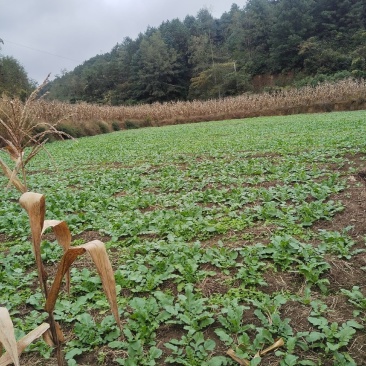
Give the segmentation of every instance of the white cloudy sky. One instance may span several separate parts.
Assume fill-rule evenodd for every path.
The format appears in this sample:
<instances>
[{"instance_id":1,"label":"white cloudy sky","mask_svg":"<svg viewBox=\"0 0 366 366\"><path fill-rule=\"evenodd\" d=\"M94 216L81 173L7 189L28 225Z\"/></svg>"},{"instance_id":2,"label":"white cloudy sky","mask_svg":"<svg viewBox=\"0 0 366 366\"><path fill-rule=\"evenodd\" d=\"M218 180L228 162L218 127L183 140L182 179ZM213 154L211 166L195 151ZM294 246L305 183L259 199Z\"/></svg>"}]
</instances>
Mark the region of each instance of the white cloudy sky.
<instances>
[{"instance_id":1,"label":"white cloudy sky","mask_svg":"<svg viewBox=\"0 0 366 366\"><path fill-rule=\"evenodd\" d=\"M109 52L117 43L121 43L126 36L135 39L140 32L144 33L148 26L159 26L163 21L178 18L182 20L188 15L196 16L198 11L203 8L207 8L215 18L219 18L223 13L230 10L232 3L236 3L240 8L245 5L246 0L74 0L0 0L0 38L4 41L0 53L4 56L13 56L23 65L30 78L41 83L48 73L54 76L61 73L64 68L69 71L86 60L98 54Z\"/></svg>"}]
</instances>

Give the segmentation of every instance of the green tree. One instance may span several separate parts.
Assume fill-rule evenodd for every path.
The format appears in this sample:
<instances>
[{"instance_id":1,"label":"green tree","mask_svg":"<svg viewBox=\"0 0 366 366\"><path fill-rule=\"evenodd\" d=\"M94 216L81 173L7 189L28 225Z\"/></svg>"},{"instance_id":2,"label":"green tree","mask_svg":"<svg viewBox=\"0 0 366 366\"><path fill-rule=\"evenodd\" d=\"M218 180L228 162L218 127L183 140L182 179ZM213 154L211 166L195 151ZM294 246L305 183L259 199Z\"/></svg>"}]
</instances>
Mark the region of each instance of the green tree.
<instances>
[{"instance_id":1,"label":"green tree","mask_svg":"<svg viewBox=\"0 0 366 366\"><path fill-rule=\"evenodd\" d=\"M361 29L353 35L352 39L354 46L353 50L350 55L352 56L351 67L352 73L357 77L361 77L366 78L366 29Z\"/></svg>"},{"instance_id":2,"label":"green tree","mask_svg":"<svg viewBox=\"0 0 366 366\"><path fill-rule=\"evenodd\" d=\"M329 0L318 0L313 7L313 13L316 20L316 29L315 31L319 38L337 42L338 46L342 43L342 46L347 44L347 39L358 30L361 28L365 29L366 25L366 6L364 0L339 0L335 1Z\"/></svg>"},{"instance_id":3,"label":"green tree","mask_svg":"<svg viewBox=\"0 0 366 366\"><path fill-rule=\"evenodd\" d=\"M265 0L249 0L243 12L238 12L233 13L232 31L228 40L230 43L230 49L234 57L238 62L239 67L244 67L248 73L254 75L268 72L269 47L270 48L269 42L271 35L273 24L275 20L274 9L274 5L271 1Z\"/></svg>"},{"instance_id":4,"label":"green tree","mask_svg":"<svg viewBox=\"0 0 366 366\"><path fill-rule=\"evenodd\" d=\"M133 40L129 37L124 38L123 42L116 47L115 70L115 78L116 85L112 93L111 100L111 104L116 105L123 103L132 104L136 102L135 95L135 83L137 79L136 77L139 70L139 65L135 65L136 54L138 54L141 42L144 36L140 33L137 39Z\"/></svg>"},{"instance_id":5,"label":"green tree","mask_svg":"<svg viewBox=\"0 0 366 366\"><path fill-rule=\"evenodd\" d=\"M187 99L189 84L190 79L192 74L192 69L189 63L189 57L188 46L190 35L189 30L185 24L178 19L174 19L171 21L166 21L158 28L165 43L169 48L174 49L177 55L177 62L179 66L179 71L178 69L175 75L174 80L176 84L181 86L181 94L179 95L179 99L183 100Z\"/></svg>"},{"instance_id":6,"label":"green tree","mask_svg":"<svg viewBox=\"0 0 366 366\"><path fill-rule=\"evenodd\" d=\"M315 3L313 0L282 0L274 7L275 15L275 22L272 27L272 31L270 37L270 70L275 73L293 70L300 70L303 65L303 60L299 51L300 44L311 36L315 27L312 13Z\"/></svg>"},{"instance_id":7,"label":"green tree","mask_svg":"<svg viewBox=\"0 0 366 366\"><path fill-rule=\"evenodd\" d=\"M191 79L191 83L189 91L189 99L200 99L219 98L237 94L239 90L248 89L249 79L249 75L245 74L244 70L238 71L235 62L230 61L225 63L216 63L211 67L203 71Z\"/></svg>"},{"instance_id":8,"label":"green tree","mask_svg":"<svg viewBox=\"0 0 366 366\"><path fill-rule=\"evenodd\" d=\"M182 91L182 87L174 82L179 71L177 52L166 44L163 39L160 31L155 31L148 37L144 37L141 42L138 52L134 56L132 61L135 72L133 76L135 99L139 101L151 102L173 100L178 99Z\"/></svg>"},{"instance_id":9,"label":"green tree","mask_svg":"<svg viewBox=\"0 0 366 366\"><path fill-rule=\"evenodd\" d=\"M204 34L197 36L191 36L188 49L189 51L189 62L192 66L194 74L198 74L203 71L211 67L213 63L213 52L211 42L209 38L208 34Z\"/></svg>"},{"instance_id":10,"label":"green tree","mask_svg":"<svg viewBox=\"0 0 366 366\"><path fill-rule=\"evenodd\" d=\"M23 66L14 58L10 56L7 56L0 58L0 94L5 93L12 97L19 97L25 101L26 98L35 87L35 83L29 80L28 76Z\"/></svg>"},{"instance_id":11,"label":"green tree","mask_svg":"<svg viewBox=\"0 0 366 366\"><path fill-rule=\"evenodd\" d=\"M333 49L330 45L323 41L318 40L316 37L311 37L300 45L299 53L304 59L303 64L303 68L306 74L310 75L323 74L332 74L336 72L349 69L353 58L348 54L344 54L341 50Z\"/></svg>"}]
</instances>

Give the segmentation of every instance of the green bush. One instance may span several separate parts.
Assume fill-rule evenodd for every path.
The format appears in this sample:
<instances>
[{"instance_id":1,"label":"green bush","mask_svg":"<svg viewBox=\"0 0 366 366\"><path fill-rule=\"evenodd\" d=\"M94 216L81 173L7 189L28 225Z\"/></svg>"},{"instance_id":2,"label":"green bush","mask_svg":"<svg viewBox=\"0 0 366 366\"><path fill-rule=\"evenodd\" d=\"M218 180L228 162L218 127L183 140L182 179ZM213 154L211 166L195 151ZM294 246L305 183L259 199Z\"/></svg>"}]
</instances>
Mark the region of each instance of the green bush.
<instances>
[{"instance_id":1,"label":"green bush","mask_svg":"<svg viewBox=\"0 0 366 366\"><path fill-rule=\"evenodd\" d=\"M60 124L58 128L58 130L65 133L66 134L72 136L70 137L78 138L83 136L83 133L80 127L73 124ZM67 138L65 135L64 138Z\"/></svg>"},{"instance_id":2,"label":"green bush","mask_svg":"<svg viewBox=\"0 0 366 366\"><path fill-rule=\"evenodd\" d=\"M137 121L126 120L125 123L125 128L128 129L136 129L140 128L140 123Z\"/></svg>"},{"instance_id":3,"label":"green bush","mask_svg":"<svg viewBox=\"0 0 366 366\"><path fill-rule=\"evenodd\" d=\"M302 79L295 82L294 85L295 87L300 88L306 86L312 86L314 87L320 85L321 83L328 82L336 82L345 79L351 78L354 76L350 71L344 70L343 70L330 75L326 74L319 74L312 76L308 76Z\"/></svg>"},{"instance_id":4,"label":"green bush","mask_svg":"<svg viewBox=\"0 0 366 366\"><path fill-rule=\"evenodd\" d=\"M112 127L113 131L117 131L121 130L120 122L118 121L113 121L112 123Z\"/></svg>"},{"instance_id":5,"label":"green bush","mask_svg":"<svg viewBox=\"0 0 366 366\"><path fill-rule=\"evenodd\" d=\"M98 124L99 129L102 134L104 134L110 132L109 129L109 127L107 123L103 121L99 121Z\"/></svg>"}]
</instances>

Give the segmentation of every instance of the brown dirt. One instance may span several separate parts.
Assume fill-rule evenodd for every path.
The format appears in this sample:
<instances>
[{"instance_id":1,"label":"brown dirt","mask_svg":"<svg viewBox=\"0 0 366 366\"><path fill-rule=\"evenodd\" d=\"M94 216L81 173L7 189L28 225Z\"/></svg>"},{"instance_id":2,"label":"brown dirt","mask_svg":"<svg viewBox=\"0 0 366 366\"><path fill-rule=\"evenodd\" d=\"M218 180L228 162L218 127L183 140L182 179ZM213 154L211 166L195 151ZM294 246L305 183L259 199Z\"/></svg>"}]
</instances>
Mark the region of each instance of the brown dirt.
<instances>
[{"instance_id":1,"label":"brown dirt","mask_svg":"<svg viewBox=\"0 0 366 366\"><path fill-rule=\"evenodd\" d=\"M229 289L229 287L226 283L229 279L230 281L230 276L227 276L219 272L216 276L212 277L207 277L196 286L201 290L201 291L204 297L209 297L216 294L222 294L226 293Z\"/></svg>"},{"instance_id":2,"label":"brown dirt","mask_svg":"<svg viewBox=\"0 0 366 366\"><path fill-rule=\"evenodd\" d=\"M292 272L288 272L274 271L270 268L264 275L264 279L267 284L268 285L264 287L260 290L266 293L271 294L275 292L284 292L288 291L292 293L300 293L304 284L302 278L298 273Z\"/></svg>"},{"instance_id":3,"label":"brown dirt","mask_svg":"<svg viewBox=\"0 0 366 366\"><path fill-rule=\"evenodd\" d=\"M7 242L8 240L7 236L4 234L0 233L0 244L3 243Z\"/></svg>"},{"instance_id":4,"label":"brown dirt","mask_svg":"<svg viewBox=\"0 0 366 366\"><path fill-rule=\"evenodd\" d=\"M97 240L99 240L105 243L111 240L111 238L110 237L106 235L102 235L97 231L86 231L82 233L74 235L72 239L75 240L80 240L86 243L90 241Z\"/></svg>"}]
</instances>

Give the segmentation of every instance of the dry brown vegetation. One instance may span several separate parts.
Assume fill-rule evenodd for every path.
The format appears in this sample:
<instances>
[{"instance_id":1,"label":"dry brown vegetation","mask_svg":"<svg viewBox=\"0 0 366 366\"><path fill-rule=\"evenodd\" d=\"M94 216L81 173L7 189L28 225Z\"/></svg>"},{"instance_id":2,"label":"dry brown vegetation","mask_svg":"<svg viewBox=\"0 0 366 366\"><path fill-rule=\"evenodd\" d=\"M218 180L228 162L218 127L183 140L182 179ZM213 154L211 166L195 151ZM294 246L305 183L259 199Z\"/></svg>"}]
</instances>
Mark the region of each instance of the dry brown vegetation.
<instances>
[{"instance_id":1,"label":"dry brown vegetation","mask_svg":"<svg viewBox=\"0 0 366 366\"><path fill-rule=\"evenodd\" d=\"M8 187L13 184L19 191L23 193L27 191L27 187L25 166L36 156L41 149L44 149L44 145L48 140L50 136L73 138L64 132L57 130L57 126L63 118L56 120L49 121L39 116L39 100L37 100L38 94L41 90L48 82L48 76L45 81L36 89L32 93L25 103L22 102L18 99L12 99L3 94L0 104L0 147L4 147L10 158L15 163L12 168L4 161L0 157L0 167L3 172L9 179L9 183ZM23 182L17 176L21 171ZM31 147L26 154L25 151L27 147Z\"/></svg>"},{"instance_id":2,"label":"dry brown vegetation","mask_svg":"<svg viewBox=\"0 0 366 366\"><path fill-rule=\"evenodd\" d=\"M132 106L111 106L91 105L86 103L70 104L54 101L36 100L36 113L38 120L50 123L58 121L65 116L70 116L67 121L63 121L59 126L60 129L75 137L99 134L115 130L133 128L215 120L241 118L270 115L284 115L293 114L364 109L366 105L366 80L359 80L348 79L333 83L326 83L313 87L308 86L298 89L287 89L270 93L254 94L245 94L240 96L202 101L173 102L148 104Z\"/></svg>"}]
</instances>

